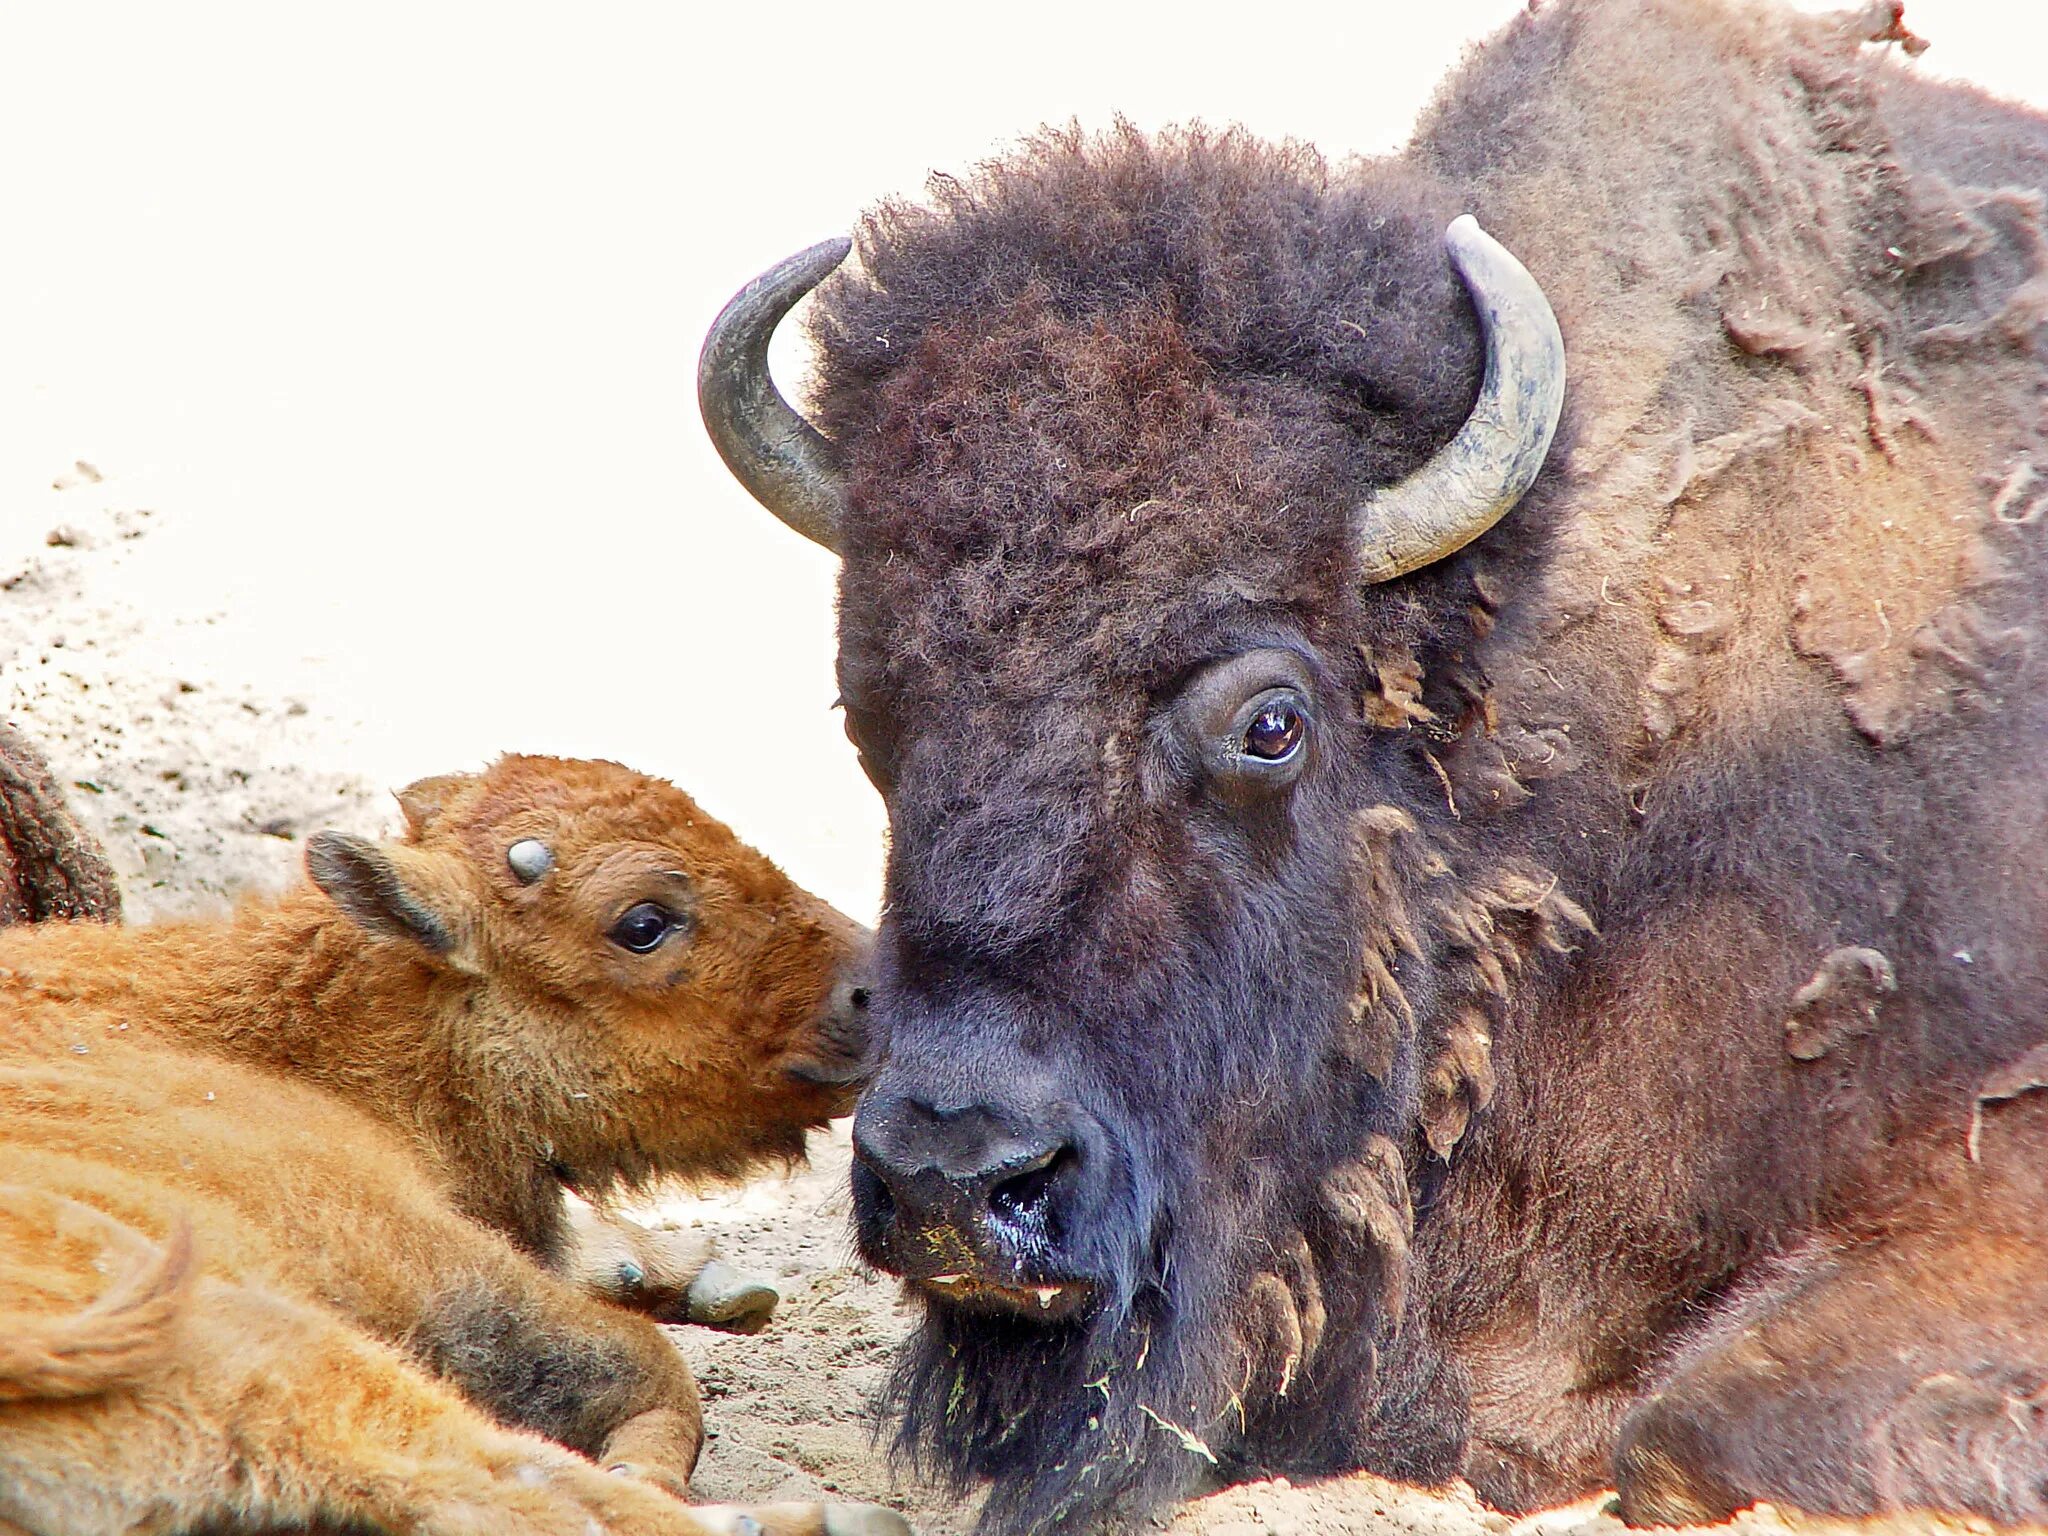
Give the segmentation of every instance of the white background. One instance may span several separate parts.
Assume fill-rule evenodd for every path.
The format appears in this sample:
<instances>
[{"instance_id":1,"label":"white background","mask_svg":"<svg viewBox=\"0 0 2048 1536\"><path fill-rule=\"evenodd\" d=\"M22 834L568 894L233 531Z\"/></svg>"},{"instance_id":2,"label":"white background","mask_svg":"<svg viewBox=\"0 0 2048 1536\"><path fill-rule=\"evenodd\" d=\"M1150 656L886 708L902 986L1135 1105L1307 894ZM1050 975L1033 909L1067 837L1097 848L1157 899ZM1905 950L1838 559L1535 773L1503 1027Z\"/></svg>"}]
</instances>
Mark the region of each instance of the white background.
<instances>
[{"instance_id":1,"label":"white background","mask_svg":"<svg viewBox=\"0 0 2048 1536\"><path fill-rule=\"evenodd\" d=\"M1041 121L1244 122L1262 135L1305 137L1334 155L1392 148L1463 45L1513 14L1521 0L1139 8L1111 4L750 6L610 5L89 6L9 0L0 18L0 512L0 545L40 540L52 476L82 456L163 510L163 528L127 564L134 597L163 611L226 609L222 622L179 632L254 686L306 692L359 725L356 768L393 784L516 748L612 756L674 777L821 892L865 916L875 905L883 820L831 713L831 560L769 520L726 477L698 428L691 379L703 329L737 284L798 246L848 228L864 205L995 153ZM1912 0L1907 21L1935 44L1919 66L2048 103L2048 5Z\"/></svg>"}]
</instances>

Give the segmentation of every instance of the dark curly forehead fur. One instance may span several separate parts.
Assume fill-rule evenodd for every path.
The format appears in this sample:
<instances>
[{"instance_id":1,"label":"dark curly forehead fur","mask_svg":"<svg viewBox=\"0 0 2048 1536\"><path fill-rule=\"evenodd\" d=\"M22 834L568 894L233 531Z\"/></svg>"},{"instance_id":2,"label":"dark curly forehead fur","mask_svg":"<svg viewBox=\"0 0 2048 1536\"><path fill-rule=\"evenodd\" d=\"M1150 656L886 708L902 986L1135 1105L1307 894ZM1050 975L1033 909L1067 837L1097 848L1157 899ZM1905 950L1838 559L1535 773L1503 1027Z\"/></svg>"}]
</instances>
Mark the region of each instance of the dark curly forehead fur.
<instances>
[{"instance_id":1,"label":"dark curly forehead fur","mask_svg":"<svg viewBox=\"0 0 2048 1536\"><path fill-rule=\"evenodd\" d=\"M826 287L811 323L822 353L815 391L820 423L845 454L854 487L852 558L904 567L899 587L929 605L935 641L922 655L981 677L1018 641L1069 649L1077 676L1129 675L1160 663L1160 635L1185 633L1188 618L1246 599L1313 611L1345 587L1348 515L1362 489L1411 470L1461 423L1476 390L1481 357L1468 303L1441 249L1442 227L1458 209L1442 190L1391 164L1335 181L1315 151L1194 129L1150 141L1126 125L1101 138L1051 131L965 180L935 179L931 205L886 204L861 227L860 266ZM1100 589L1094 601L1075 601L1078 581Z\"/></svg>"}]
</instances>

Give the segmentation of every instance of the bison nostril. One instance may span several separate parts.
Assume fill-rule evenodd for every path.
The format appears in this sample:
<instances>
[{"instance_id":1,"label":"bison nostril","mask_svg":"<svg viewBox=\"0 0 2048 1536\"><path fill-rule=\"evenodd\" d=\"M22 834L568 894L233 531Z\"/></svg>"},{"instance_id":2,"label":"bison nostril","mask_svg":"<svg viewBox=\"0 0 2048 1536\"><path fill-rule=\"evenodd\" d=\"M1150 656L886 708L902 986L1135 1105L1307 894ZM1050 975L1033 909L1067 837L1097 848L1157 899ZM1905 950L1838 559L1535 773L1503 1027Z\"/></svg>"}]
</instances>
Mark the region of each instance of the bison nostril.
<instances>
[{"instance_id":1,"label":"bison nostril","mask_svg":"<svg viewBox=\"0 0 2048 1536\"><path fill-rule=\"evenodd\" d=\"M869 989L863 986L856 986L850 992L848 998L850 1006L857 1010L865 1010L870 1006L871 996Z\"/></svg>"},{"instance_id":2,"label":"bison nostril","mask_svg":"<svg viewBox=\"0 0 2048 1536\"><path fill-rule=\"evenodd\" d=\"M851 1180L854 1209L863 1213L863 1220L871 1223L878 1228L886 1228L895 1218L896 1202L886 1180L870 1165L865 1156L857 1151L852 1167Z\"/></svg>"},{"instance_id":3,"label":"bison nostril","mask_svg":"<svg viewBox=\"0 0 2048 1536\"><path fill-rule=\"evenodd\" d=\"M992 1187L988 1196L990 1210L998 1219L1014 1225L1045 1225L1051 1186L1062 1170L1078 1158L1072 1145L1062 1145L1046 1153L1032 1165L1003 1179Z\"/></svg>"}]
</instances>

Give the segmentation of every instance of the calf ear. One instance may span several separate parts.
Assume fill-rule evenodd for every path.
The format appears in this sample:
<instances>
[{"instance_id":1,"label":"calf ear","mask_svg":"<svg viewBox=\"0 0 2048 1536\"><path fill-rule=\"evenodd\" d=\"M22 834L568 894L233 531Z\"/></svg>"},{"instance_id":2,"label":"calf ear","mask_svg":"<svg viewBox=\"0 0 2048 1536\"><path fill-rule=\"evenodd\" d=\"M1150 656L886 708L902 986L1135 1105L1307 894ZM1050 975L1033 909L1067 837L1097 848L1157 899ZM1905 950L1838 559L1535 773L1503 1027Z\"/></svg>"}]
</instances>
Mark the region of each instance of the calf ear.
<instances>
[{"instance_id":1,"label":"calf ear","mask_svg":"<svg viewBox=\"0 0 2048 1536\"><path fill-rule=\"evenodd\" d=\"M427 828L445 809L457 792L474 782L475 776L467 774L451 774L420 779L395 793L410 836L416 842Z\"/></svg>"},{"instance_id":2,"label":"calf ear","mask_svg":"<svg viewBox=\"0 0 2048 1536\"><path fill-rule=\"evenodd\" d=\"M446 880L433 879L432 856L400 846L382 845L339 832L325 831L313 836L306 845L306 868L311 879L356 924L375 936L404 939L461 968L467 968L468 928L460 895Z\"/></svg>"}]
</instances>

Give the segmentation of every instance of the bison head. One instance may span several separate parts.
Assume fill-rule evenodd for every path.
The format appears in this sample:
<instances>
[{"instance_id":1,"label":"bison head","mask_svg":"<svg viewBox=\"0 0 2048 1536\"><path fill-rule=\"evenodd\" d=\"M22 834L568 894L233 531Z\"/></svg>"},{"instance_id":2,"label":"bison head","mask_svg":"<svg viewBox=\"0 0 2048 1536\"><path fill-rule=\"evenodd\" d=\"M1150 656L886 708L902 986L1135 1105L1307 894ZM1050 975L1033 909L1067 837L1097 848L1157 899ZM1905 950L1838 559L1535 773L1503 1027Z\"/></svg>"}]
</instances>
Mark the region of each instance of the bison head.
<instances>
[{"instance_id":1,"label":"bison head","mask_svg":"<svg viewBox=\"0 0 2048 1536\"><path fill-rule=\"evenodd\" d=\"M745 289L714 328L699 375L707 419L729 464L772 511L842 554L840 678L849 732L889 810L892 831L874 1017L887 1054L857 1113L854 1209L860 1250L929 1304L894 1384L906 1451L954 1480L993 1479L989 1523L1018 1530L1092 1521L1182 1490L1214 1464L1356 1464L1394 1417L1410 1422L1385 1470L1445 1476L1453 1431L1413 1433L1442 1403L1399 1303L1431 1056L1458 1028L1413 891L1444 872L1440 855L1407 834L1444 792L1396 725L1433 717L1406 660L1455 652L1483 615L1439 566L1530 489L1559 416L1563 359L1554 321L1529 276L1436 186L1390 166L1333 181L1310 153L1195 133L1152 144L1126 129L1101 142L1054 134L969 182L941 182L933 208L885 207L864 228L861 271L836 275L820 295L815 427L779 399L762 362L775 321L843 259L845 241L806 251Z\"/></svg>"}]
</instances>

